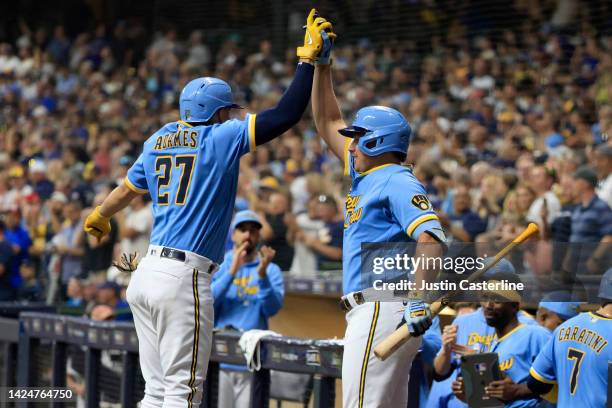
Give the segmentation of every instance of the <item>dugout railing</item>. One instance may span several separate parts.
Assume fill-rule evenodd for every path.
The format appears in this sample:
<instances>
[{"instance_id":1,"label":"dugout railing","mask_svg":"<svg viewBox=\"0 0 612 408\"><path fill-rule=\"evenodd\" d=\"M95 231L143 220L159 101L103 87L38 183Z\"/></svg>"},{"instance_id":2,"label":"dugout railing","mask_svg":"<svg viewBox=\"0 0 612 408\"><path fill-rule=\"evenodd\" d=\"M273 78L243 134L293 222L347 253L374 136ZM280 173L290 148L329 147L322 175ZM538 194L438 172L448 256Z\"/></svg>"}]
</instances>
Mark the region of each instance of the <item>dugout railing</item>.
<instances>
[{"instance_id":1,"label":"dugout railing","mask_svg":"<svg viewBox=\"0 0 612 408\"><path fill-rule=\"evenodd\" d=\"M138 344L133 324L124 322L94 321L84 318L37 312L23 312L18 319L0 318L0 340L3 344L2 351L6 359L15 361L15 353L17 365L4 363L3 370L7 370L6 379L17 377L13 384L9 381L6 385L66 387L67 373L78 372L85 384L85 407L100 407L101 396L108 398L112 390L114 401L104 401L123 407L134 407L142 397L143 385L138 366ZM335 406L335 380L341 376L342 347L334 342L283 337L273 338L261 339L260 352L261 370L255 372L252 407L268 407L270 400L270 370L306 374L313 376L312 389L313 406L319 408ZM202 407L216 407L220 363L244 364L244 357L238 345L240 332L215 332L213 339L213 347L205 389ZM108 354L112 352L120 355L120 360L114 369L108 366ZM66 406L61 403L51 403L52 407ZM114 382L107 378L114 375ZM10 371L17 367L16 373Z\"/></svg>"}]
</instances>

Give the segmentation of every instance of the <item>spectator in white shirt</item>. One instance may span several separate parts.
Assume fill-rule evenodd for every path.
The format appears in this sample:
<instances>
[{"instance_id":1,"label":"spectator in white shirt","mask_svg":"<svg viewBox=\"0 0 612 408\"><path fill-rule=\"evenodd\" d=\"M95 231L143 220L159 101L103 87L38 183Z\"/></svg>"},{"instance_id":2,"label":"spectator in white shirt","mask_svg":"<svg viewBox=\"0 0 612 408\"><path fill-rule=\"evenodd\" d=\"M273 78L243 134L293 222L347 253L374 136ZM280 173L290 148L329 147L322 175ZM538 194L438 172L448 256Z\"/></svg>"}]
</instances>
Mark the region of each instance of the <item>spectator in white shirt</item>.
<instances>
[{"instance_id":1,"label":"spectator in white shirt","mask_svg":"<svg viewBox=\"0 0 612 408\"><path fill-rule=\"evenodd\" d=\"M554 180L554 173L542 165L536 165L530 170L528 182L536 195L535 201L531 204L526 217L528 221L537 223L543 229L545 221L549 226L554 219L558 216L561 210L561 205L559 199L551 190ZM546 205L547 220L542 220L542 206Z\"/></svg>"}]
</instances>

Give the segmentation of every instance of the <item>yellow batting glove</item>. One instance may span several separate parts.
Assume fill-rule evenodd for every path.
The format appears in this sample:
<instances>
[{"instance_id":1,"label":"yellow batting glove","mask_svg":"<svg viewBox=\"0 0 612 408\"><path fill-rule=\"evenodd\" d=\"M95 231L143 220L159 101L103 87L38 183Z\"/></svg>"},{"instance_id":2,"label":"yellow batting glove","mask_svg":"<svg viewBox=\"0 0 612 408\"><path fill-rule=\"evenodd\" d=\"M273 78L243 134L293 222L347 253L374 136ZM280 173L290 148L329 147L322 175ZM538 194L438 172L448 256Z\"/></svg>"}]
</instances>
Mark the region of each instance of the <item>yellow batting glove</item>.
<instances>
[{"instance_id":1,"label":"yellow batting glove","mask_svg":"<svg viewBox=\"0 0 612 408\"><path fill-rule=\"evenodd\" d=\"M103 216L100 212L100 206L97 206L87 217L84 224L84 231L89 234L99 239L100 239L106 235L111 231L110 218Z\"/></svg>"},{"instance_id":2,"label":"yellow batting glove","mask_svg":"<svg viewBox=\"0 0 612 408\"><path fill-rule=\"evenodd\" d=\"M306 30L303 46L297 48L297 57L314 61L315 57L320 53L323 47L323 40L321 36L321 31L327 31L330 38L335 38L335 35L332 31L332 24L322 17L318 17L316 10L312 9L307 19Z\"/></svg>"}]
</instances>

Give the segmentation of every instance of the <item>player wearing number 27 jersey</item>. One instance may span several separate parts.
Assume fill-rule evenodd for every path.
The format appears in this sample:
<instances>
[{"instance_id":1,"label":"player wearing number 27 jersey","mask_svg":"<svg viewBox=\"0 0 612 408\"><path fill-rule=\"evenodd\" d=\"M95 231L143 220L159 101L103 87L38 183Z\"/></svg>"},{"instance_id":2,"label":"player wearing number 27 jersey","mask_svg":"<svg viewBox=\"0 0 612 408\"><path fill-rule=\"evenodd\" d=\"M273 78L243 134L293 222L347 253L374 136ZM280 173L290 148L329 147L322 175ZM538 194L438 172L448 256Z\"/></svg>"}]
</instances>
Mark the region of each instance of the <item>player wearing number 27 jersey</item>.
<instances>
[{"instance_id":1,"label":"player wearing number 27 jersey","mask_svg":"<svg viewBox=\"0 0 612 408\"><path fill-rule=\"evenodd\" d=\"M145 382L145 394L140 406L144 408L196 407L200 405L212 342L213 314L213 301L210 288L211 276L222 259L236 194L240 159L246 153L279 136L299 121L310 99L314 70L313 63L322 46L321 32L332 26L312 10L308 18L304 46L297 49L300 60L293 81L277 105L256 115L247 114L244 120L229 120L231 108L236 108L229 85L218 78L198 78L189 82L181 93L179 104L181 120L166 124L145 142L142 153L129 171L124 181L86 218L84 230L102 240L110 230L110 217L127 206L136 195L150 193L153 204L154 225L148 250L132 276L126 297L132 311L139 344L140 365Z\"/></svg>"},{"instance_id":2,"label":"player wearing number 27 jersey","mask_svg":"<svg viewBox=\"0 0 612 408\"><path fill-rule=\"evenodd\" d=\"M238 164L241 156L255 149L255 125L256 115L247 114L244 120L232 120L210 126L194 126L182 121L168 123L146 141L141 155L128 172L126 183L135 190L149 191L153 199L154 225L149 243L160 246L184 249L207 257L217 263L222 262L227 228L231 220L239 170ZM216 211L202 211L213 207Z\"/></svg>"}]
</instances>

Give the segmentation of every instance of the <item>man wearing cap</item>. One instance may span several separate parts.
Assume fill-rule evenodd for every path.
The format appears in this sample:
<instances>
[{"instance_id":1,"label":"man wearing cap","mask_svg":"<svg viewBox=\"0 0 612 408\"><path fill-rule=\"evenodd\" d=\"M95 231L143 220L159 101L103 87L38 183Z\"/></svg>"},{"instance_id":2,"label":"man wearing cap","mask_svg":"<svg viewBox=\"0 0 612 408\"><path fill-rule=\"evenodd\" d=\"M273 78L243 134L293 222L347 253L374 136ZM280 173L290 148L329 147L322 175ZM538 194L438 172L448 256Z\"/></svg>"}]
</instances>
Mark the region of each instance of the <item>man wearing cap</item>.
<instances>
[{"instance_id":1,"label":"man wearing cap","mask_svg":"<svg viewBox=\"0 0 612 408\"><path fill-rule=\"evenodd\" d=\"M248 209L237 213L232 224L232 239L235 249L227 252L218 272L214 275L211 287L214 301L215 327L223 328L229 326L241 330L268 329L268 319L276 314L282 306L284 297L284 287L282 273L278 265L271 262L275 254L274 250L266 246L259 247L262 224L257 214ZM249 407L252 375L244 366L228 365L222 364L219 385L219 407Z\"/></svg>"},{"instance_id":2,"label":"man wearing cap","mask_svg":"<svg viewBox=\"0 0 612 408\"><path fill-rule=\"evenodd\" d=\"M474 311L457 316L451 325L443 327L442 347L434 359L434 381L427 406L429 408L437 408L441 406L457 408L468 408L466 404L455 396L451 389L451 385L460 373L460 356L464 354L490 352L496 337L496 329L488 324L484 313L486 302L481 302L481 307ZM511 262L503 258L486 273L483 279L504 280L507 276L511 280L516 280L516 271ZM536 321L520 309L516 314L519 324L536 325ZM492 258L487 258L488 262Z\"/></svg>"},{"instance_id":3,"label":"man wearing cap","mask_svg":"<svg viewBox=\"0 0 612 408\"><path fill-rule=\"evenodd\" d=\"M579 310L580 302L571 301L571 295L565 291L556 291L547 294L539 303L536 315L536 319L539 324L552 332L561 324L565 321L577 315Z\"/></svg>"},{"instance_id":4,"label":"man wearing cap","mask_svg":"<svg viewBox=\"0 0 612 408\"><path fill-rule=\"evenodd\" d=\"M577 248L575 244L571 246L563 266L565 273L571 275L577 271L594 273L603 272L602 268L606 265L606 260L609 250L609 246L612 241L612 211L608 205L596 195L595 190L598 183L597 173L589 167L583 165L573 175L573 183L574 197L578 205L572 215L570 243L576 243L587 244Z\"/></svg>"},{"instance_id":5,"label":"man wearing cap","mask_svg":"<svg viewBox=\"0 0 612 408\"><path fill-rule=\"evenodd\" d=\"M511 290L491 291L485 294L488 300L482 303L482 307L487 325L495 328L495 338L492 343L490 351L498 354L500 369L505 379L491 382L485 387L485 391L489 397L498 399L504 402L504 407L537 407L540 403L539 396L531 395L527 397L522 395L516 395L516 386L527 381L531 365L550 337L550 333L544 328L538 325L529 325L520 322L517 315L520 309L520 292ZM520 283L519 276L507 273L499 273L489 277L488 283L505 280L512 283ZM457 377L452 386L453 391L459 399L465 399L465 391L462 377Z\"/></svg>"}]
</instances>

